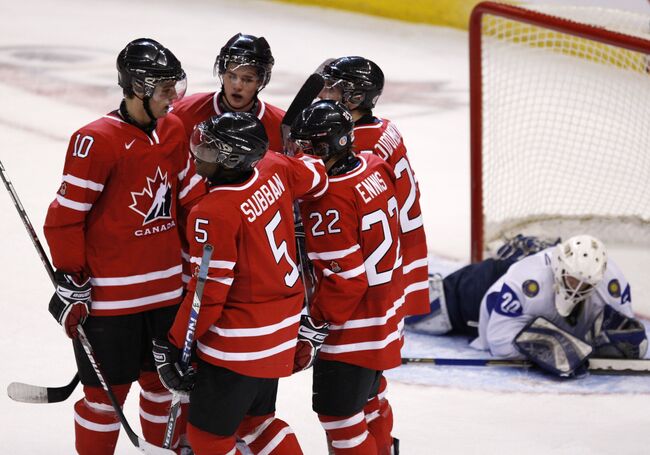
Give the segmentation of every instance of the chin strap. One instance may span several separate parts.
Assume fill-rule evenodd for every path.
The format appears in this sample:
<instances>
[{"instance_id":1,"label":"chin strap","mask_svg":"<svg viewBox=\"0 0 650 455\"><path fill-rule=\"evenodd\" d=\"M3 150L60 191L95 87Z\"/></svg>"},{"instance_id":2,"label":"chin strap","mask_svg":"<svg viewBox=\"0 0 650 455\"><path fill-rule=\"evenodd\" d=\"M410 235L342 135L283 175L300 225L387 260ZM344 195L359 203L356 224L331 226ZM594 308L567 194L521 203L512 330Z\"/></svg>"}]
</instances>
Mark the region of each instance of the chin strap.
<instances>
[{"instance_id":1,"label":"chin strap","mask_svg":"<svg viewBox=\"0 0 650 455\"><path fill-rule=\"evenodd\" d=\"M126 122L135 126L144 131L148 135L153 131L154 131L157 125L157 121L153 115L150 109L149 102L149 97L142 98L144 108L146 112L150 119L153 119L148 125L143 125L138 122L129 114L127 109L125 100L123 99L120 105L119 110L120 114Z\"/></svg>"}]
</instances>

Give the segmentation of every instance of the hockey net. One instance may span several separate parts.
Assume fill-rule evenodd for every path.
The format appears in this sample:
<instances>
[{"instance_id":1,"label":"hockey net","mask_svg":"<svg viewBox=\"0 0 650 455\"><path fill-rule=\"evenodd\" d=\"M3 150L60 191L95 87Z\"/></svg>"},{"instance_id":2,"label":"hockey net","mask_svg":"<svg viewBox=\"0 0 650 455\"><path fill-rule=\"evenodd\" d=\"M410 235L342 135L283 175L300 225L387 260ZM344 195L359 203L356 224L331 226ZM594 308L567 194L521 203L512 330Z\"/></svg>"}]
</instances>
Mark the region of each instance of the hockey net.
<instances>
[{"instance_id":1,"label":"hockey net","mask_svg":"<svg viewBox=\"0 0 650 455\"><path fill-rule=\"evenodd\" d=\"M518 233L563 238L580 233L589 233L609 242L650 247L650 77L647 57L650 53L650 16L592 7L536 6L518 7L486 1L474 9L470 23L472 238L472 260L479 260L503 240Z\"/></svg>"}]
</instances>

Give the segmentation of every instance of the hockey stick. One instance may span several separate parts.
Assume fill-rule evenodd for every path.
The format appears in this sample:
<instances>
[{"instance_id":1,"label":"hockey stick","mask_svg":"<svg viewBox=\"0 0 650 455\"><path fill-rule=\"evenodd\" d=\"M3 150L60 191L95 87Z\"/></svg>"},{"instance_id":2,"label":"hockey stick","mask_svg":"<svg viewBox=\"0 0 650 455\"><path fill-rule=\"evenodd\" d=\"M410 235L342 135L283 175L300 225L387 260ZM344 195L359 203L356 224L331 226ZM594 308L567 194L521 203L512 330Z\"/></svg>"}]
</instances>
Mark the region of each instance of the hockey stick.
<instances>
[{"instance_id":1,"label":"hockey stick","mask_svg":"<svg viewBox=\"0 0 650 455\"><path fill-rule=\"evenodd\" d=\"M166 454L171 455L176 455L173 451L155 446L141 438L132 430L111 388L107 382L99 364L95 357L94 351L81 325L78 325L78 338L93 368L102 387L107 394L116 413L130 440L138 449L147 454L160 455ZM6 174L4 167L0 161L0 172L3 181L10 194L16 208L27 230L43 264L51 280L52 284L56 287L56 282L53 268L27 215L11 183ZM76 377L67 387L79 381ZM20 390L19 385L12 388Z\"/></svg>"},{"instance_id":2,"label":"hockey stick","mask_svg":"<svg viewBox=\"0 0 650 455\"><path fill-rule=\"evenodd\" d=\"M204 246L200 265L190 314L187 327L185 339L180 361L180 366L183 371L187 370L190 364L192 347L200 309L204 286L207 278L210 261L213 251L213 245L206 243ZM163 448L171 448L173 436L176 425L181 403L182 394L174 392L164 436Z\"/></svg>"},{"instance_id":3,"label":"hockey stick","mask_svg":"<svg viewBox=\"0 0 650 455\"><path fill-rule=\"evenodd\" d=\"M451 366L498 367L522 368L524 369L537 368L534 364L526 360L510 359L471 359L449 358L431 358L407 357L402 359L402 364L426 364L440 366ZM640 375L650 375L650 359L623 359L589 358L588 369L591 373L597 374Z\"/></svg>"},{"instance_id":4,"label":"hockey stick","mask_svg":"<svg viewBox=\"0 0 650 455\"><path fill-rule=\"evenodd\" d=\"M46 387L14 382L9 385L7 390L9 397L16 401L32 403L51 403L65 401L73 392L79 382L78 374L75 375L69 384L59 387ZM54 272L50 264L44 249L22 204L20 201L1 161L0 162L0 176L28 233L31 240L38 253L40 259L49 275L50 280L54 281Z\"/></svg>"},{"instance_id":5,"label":"hockey stick","mask_svg":"<svg viewBox=\"0 0 650 455\"><path fill-rule=\"evenodd\" d=\"M15 401L29 403L57 403L67 400L76 388L79 382L79 377L76 373L71 382L65 386L57 387L50 387L38 386L17 382L10 383L7 389L8 396Z\"/></svg>"},{"instance_id":6,"label":"hockey stick","mask_svg":"<svg viewBox=\"0 0 650 455\"><path fill-rule=\"evenodd\" d=\"M281 123L281 131L284 147L287 154L292 155L288 143L289 132L292 124L304 108L308 107L318 95L324 86L324 78L318 73L314 73L309 76L296 95L291 103L284 116ZM296 234L296 246L298 258L300 265L300 273L305 291L305 302L310 303L314 287L314 280L309 267L310 263L307 254L305 243L304 229L300 213L299 202L294 202L294 218Z\"/></svg>"}]
</instances>

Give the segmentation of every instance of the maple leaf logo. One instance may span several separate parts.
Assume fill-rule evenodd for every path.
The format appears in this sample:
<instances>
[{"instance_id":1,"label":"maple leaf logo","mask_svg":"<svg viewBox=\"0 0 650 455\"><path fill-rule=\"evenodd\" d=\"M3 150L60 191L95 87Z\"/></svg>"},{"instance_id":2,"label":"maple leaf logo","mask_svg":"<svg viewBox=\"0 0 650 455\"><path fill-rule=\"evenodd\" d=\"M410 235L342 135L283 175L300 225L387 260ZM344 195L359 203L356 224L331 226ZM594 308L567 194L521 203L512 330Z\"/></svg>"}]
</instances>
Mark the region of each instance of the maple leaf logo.
<instances>
[{"instance_id":1,"label":"maple leaf logo","mask_svg":"<svg viewBox=\"0 0 650 455\"><path fill-rule=\"evenodd\" d=\"M133 203L128 207L144 217L143 225L145 225L159 219L171 219L171 184L168 183L168 178L167 173L163 174L159 166L153 178L146 177L146 185L141 192L131 192Z\"/></svg>"}]
</instances>

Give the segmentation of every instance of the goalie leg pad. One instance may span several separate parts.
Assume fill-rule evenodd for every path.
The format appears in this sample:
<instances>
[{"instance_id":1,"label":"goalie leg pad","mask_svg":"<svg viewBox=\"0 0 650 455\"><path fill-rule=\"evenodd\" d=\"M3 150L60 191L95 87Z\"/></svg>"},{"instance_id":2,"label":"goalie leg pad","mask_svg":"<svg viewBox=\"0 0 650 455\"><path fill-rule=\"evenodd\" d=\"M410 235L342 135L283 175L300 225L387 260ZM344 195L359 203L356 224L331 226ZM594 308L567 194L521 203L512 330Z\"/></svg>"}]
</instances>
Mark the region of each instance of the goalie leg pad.
<instances>
[{"instance_id":1,"label":"goalie leg pad","mask_svg":"<svg viewBox=\"0 0 650 455\"><path fill-rule=\"evenodd\" d=\"M434 274L429 277L429 289L430 311L427 315L411 316L406 318L405 322L412 331L429 335L444 335L451 331L453 327L449 316L443 284L443 277L439 274Z\"/></svg>"},{"instance_id":2,"label":"goalie leg pad","mask_svg":"<svg viewBox=\"0 0 650 455\"><path fill-rule=\"evenodd\" d=\"M558 327L543 317L538 317L526 325L515 338L514 343L518 350L531 361L546 371L562 377L572 377L577 376L586 370L586 363L593 350L592 346Z\"/></svg>"}]
</instances>

